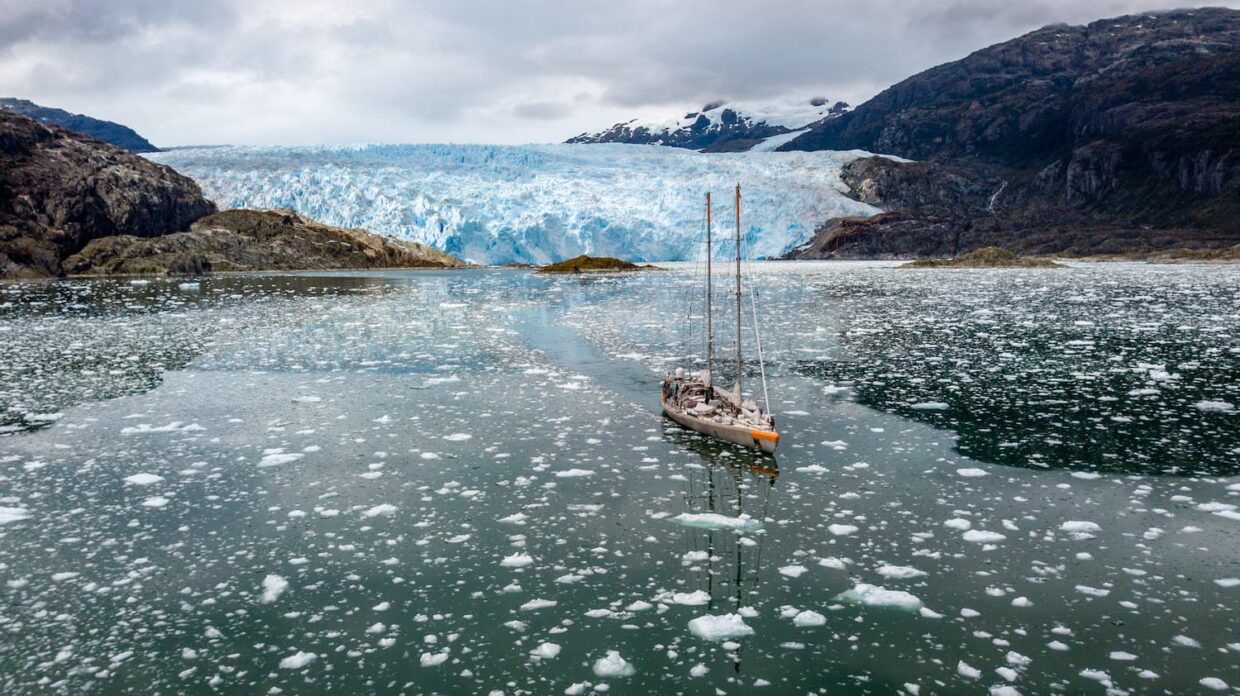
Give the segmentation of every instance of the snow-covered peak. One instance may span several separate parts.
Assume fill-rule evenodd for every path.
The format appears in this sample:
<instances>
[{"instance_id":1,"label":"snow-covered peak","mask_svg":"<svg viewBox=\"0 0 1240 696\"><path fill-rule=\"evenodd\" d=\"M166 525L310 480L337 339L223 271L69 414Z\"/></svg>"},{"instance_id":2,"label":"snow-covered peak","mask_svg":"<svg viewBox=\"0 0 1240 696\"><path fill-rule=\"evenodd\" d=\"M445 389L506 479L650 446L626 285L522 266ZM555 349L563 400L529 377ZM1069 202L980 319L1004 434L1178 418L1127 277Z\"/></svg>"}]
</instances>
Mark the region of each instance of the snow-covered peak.
<instances>
[{"instance_id":1,"label":"snow-covered peak","mask_svg":"<svg viewBox=\"0 0 1240 696\"><path fill-rule=\"evenodd\" d=\"M711 151L746 151L767 139L803 129L814 123L840 115L850 108L843 102L833 103L823 97L815 99L756 102L715 102L676 118L632 119L596 133L584 133L571 139L569 143L610 143L655 144Z\"/></svg>"}]
</instances>

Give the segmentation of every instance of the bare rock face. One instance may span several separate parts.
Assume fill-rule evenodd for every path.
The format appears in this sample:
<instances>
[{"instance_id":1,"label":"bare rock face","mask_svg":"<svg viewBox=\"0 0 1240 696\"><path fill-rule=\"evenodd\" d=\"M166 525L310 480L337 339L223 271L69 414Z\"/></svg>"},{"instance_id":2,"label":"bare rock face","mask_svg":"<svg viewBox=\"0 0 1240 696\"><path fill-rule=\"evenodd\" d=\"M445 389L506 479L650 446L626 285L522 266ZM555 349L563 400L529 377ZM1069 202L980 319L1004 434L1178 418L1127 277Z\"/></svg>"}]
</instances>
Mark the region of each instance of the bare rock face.
<instances>
[{"instance_id":1,"label":"bare rock face","mask_svg":"<svg viewBox=\"0 0 1240 696\"><path fill-rule=\"evenodd\" d=\"M993 193L983 214L954 215L954 227L971 230L978 218L995 218L986 224L1007 228L1028 224L1031 230L1071 221L1070 233L1102 229L1148 231L1125 238L1156 247L1158 238L1181 235L1203 239L1215 232L1226 247L1240 240L1240 10L1206 8L1117 17L1082 26L1052 25L910 77L850 112L818 124L780 150L861 149L944 165ZM914 206L885 206L885 210L908 213ZM1068 248L1077 243L1070 237L1058 246Z\"/></svg>"},{"instance_id":2,"label":"bare rock face","mask_svg":"<svg viewBox=\"0 0 1240 696\"><path fill-rule=\"evenodd\" d=\"M138 275L199 274L215 272L388 268L437 268L466 266L460 260L421 244L379 236L360 230L340 228L321 224L292 211L278 210L228 210L199 219L189 231L148 238L124 235L95 239L63 262L64 271L73 275Z\"/></svg>"},{"instance_id":3,"label":"bare rock face","mask_svg":"<svg viewBox=\"0 0 1240 696\"><path fill-rule=\"evenodd\" d=\"M62 275L61 261L96 239L119 235L151 237L187 229L193 221L216 210L214 204L203 197L198 184L169 168L81 134L36 122L29 118L0 110L0 277L45 277Z\"/></svg>"}]
</instances>

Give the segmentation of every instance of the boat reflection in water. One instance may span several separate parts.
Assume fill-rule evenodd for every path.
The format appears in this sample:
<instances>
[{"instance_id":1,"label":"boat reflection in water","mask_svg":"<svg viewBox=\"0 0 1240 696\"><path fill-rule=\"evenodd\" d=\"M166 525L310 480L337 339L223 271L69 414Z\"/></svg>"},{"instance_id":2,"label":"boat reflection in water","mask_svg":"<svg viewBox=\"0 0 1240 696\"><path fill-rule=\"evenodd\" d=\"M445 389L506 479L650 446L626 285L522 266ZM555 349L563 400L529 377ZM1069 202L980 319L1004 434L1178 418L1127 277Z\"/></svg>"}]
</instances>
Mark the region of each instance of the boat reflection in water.
<instances>
[{"instance_id":1,"label":"boat reflection in water","mask_svg":"<svg viewBox=\"0 0 1240 696\"><path fill-rule=\"evenodd\" d=\"M682 512L693 514L712 513L734 518L745 514L760 523L766 519L774 487L780 473L775 459L769 455L725 443L674 427L665 429L665 439L699 456L700 466L693 462L683 470L685 475ZM684 558L706 558L692 563L694 571L684 586L684 592L702 591L709 595L706 613L717 615L738 613L744 615L746 607L755 607L761 587L762 552L765 530L760 528L742 533L732 529L688 528L684 537L682 553ZM740 675L745 638L735 638L730 642L738 647L729 651L736 673Z\"/></svg>"}]
</instances>

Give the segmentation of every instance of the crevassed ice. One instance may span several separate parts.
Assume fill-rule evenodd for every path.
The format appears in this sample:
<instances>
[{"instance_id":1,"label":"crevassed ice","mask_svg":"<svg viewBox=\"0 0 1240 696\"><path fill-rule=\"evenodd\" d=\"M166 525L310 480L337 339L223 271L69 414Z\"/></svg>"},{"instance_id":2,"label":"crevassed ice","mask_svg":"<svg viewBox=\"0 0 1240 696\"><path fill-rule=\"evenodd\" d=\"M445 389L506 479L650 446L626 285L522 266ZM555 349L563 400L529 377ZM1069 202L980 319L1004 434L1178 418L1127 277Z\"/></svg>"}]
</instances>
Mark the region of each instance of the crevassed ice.
<instances>
[{"instance_id":1,"label":"crevassed ice","mask_svg":"<svg viewBox=\"0 0 1240 696\"><path fill-rule=\"evenodd\" d=\"M843 166L867 152L760 152L708 154L656 146L598 144L594 145L387 145L193 148L154 154L150 157L196 179L206 195L222 207L289 208L328 224L358 228L417 241L479 263L546 263L586 253L652 262L693 259L703 226L704 191L714 190L719 236L728 236L734 184L743 185L743 230L749 257L775 257L806 241L817 226L831 217L876 215L878 209L843 196L839 173ZM721 257L734 251L722 243L716 248Z\"/></svg>"}]
</instances>

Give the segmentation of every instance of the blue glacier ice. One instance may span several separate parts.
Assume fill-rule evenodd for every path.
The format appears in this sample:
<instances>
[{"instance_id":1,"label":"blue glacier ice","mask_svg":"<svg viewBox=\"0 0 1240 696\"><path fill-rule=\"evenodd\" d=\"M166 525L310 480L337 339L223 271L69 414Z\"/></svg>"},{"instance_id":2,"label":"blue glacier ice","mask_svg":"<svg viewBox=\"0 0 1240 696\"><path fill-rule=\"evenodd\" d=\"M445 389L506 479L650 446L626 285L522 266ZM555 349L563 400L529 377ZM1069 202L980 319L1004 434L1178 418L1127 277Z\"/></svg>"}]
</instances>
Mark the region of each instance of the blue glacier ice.
<instances>
[{"instance_id":1,"label":"blue glacier ice","mask_svg":"<svg viewBox=\"0 0 1240 696\"><path fill-rule=\"evenodd\" d=\"M152 154L152 158L198 180L206 195L222 207L289 208L329 224L359 228L421 242L478 263L547 263L586 253L643 261L687 260L699 256L705 191L714 190L718 234L731 233L731 187L739 181L744 191L743 230L747 257L774 257L806 241L818 225L833 216L869 216L881 211L841 194L840 169L866 152L757 152L708 154L649 145L577 144L511 146L477 145L348 145L187 148ZM720 244L719 254L731 254L731 248Z\"/></svg>"}]
</instances>

